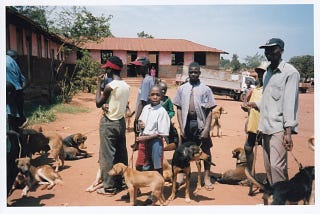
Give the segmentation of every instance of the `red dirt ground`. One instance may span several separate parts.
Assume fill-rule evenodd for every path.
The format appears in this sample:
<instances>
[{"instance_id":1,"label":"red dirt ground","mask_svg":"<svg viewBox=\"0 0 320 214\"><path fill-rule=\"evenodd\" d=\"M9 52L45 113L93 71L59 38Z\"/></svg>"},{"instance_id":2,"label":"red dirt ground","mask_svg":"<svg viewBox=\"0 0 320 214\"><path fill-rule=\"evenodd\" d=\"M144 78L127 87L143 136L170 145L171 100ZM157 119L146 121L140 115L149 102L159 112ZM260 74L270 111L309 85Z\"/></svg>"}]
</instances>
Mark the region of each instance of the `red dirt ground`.
<instances>
[{"instance_id":1,"label":"red dirt ground","mask_svg":"<svg viewBox=\"0 0 320 214\"><path fill-rule=\"evenodd\" d=\"M93 153L93 157L75 161L65 161L65 167L60 172L65 185L57 185L51 190L37 190L29 193L28 198L20 198L21 190L16 190L7 200L7 206L20 207L36 207L40 206L49 207L73 207L72 211L81 212L91 212L86 208L93 208L93 206L129 206L128 202L120 200L121 195L126 194L125 190L112 197L105 196L94 193L85 192L85 190L94 180L98 166L99 135L98 132L99 122L101 115L101 110L96 108L95 103L95 94L81 93L74 97L72 105L80 105L90 109L90 113L68 114L58 114L58 119L54 122L47 124L41 124L44 130L49 130L56 131L64 137L77 132L87 133L88 138L86 142L87 150ZM218 105L223 105L228 114L222 114L222 128L223 134L222 138L213 137L212 155L216 166L211 168L212 173L221 173L226 170L235 168L235 159L232 158L231 152L234 148L243 146L246 137L244 131L244 122L247 114L240 109L240 103L224 96L215 96ZM198 206L209 205L261 205L263 202L261 198L263 194L259 193L254 196L248 196L248 186L230 185L215 183L214 185L215 189L208 192L205 188L201 189L197 196L191 195L192 202L188 204L184 201L184 187L179 191L176 198L170 202L168 206L189 206L193 209ZM303 166L314 165L314 154L307 146L307 139L314 134L314 94L313 93L300 94L299 125L299 134L293 136L294 144L293 153ZM289 153L289 176L292 177L298 170L298 166L293 157ZM259 146L256 167L256 173L264 173L261 147ZM130 160L132 152L130 146L134 141L134 137L133 132L127 132L128 155ZM131 86L130 105L133 110L134 108L137 91L137 86ZM172 82L169 86L167 95L173 99L177 88ZM143 196L138 197L139 202L145 200L149 191L148 189L142 189ZM171 192L171 186L167 186L164 191L165 197L168 198ZM170 151L165 153L166 158L171 159L173 152ZM192 180L194 184L196 180L196 174L192 172ZM39 212L43 213L44 210L32 209L32 212ZM12 214L13 209L7 208L6 211ZM195 164L192 164L192 171L195 172ZM71 209L61 210L58 212L70 210ZM190 188L194 190L195 184ZM134 153L134 161L136 157L136 153ZM125 211L133 211L125 209Z\"/></svg>"}]
</instances>

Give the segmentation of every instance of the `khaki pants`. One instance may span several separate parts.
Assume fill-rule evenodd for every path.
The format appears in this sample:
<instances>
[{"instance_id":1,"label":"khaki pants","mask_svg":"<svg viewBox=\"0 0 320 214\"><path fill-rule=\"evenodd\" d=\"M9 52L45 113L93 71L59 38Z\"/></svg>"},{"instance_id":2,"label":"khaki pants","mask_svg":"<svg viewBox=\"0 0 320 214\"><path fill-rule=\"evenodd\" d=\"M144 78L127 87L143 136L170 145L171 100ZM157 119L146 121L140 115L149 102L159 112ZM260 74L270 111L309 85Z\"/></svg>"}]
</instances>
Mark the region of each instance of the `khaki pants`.
<instances>
[{"instance_id":1,"label":"khaki pants","mask_svg":"<svg viewBox=\"0 0 320 214\"><path fill-rule=\"evenodd\" d=\"M269 135L263 134L263 151L264 163L267 176L267 178L270 184L273 184L280 181L288 180L287 156L287 152L285 148L282 143L284 138L284 132L279 132L271 135Z\"/></svg>"}]
</instances>

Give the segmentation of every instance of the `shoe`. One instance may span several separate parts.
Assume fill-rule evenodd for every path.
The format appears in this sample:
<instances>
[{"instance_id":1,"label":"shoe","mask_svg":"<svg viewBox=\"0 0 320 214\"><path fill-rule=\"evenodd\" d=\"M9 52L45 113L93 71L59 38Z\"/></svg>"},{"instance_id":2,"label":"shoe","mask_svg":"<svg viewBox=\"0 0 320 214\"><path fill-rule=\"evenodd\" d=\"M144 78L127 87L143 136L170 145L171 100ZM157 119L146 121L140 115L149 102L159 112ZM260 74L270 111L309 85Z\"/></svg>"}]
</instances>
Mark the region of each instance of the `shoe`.
<instances>
[{"instance_id":1,"label":"shoe","mask_svg":"<svg viewBox=\"0 0 320 214\"><path fill-rule=\"evenodd\" d=\"M213 184L208 184L210 185L206 184L204 186L207 191L210 191L214 189L214 188Z\"/></svg>"},{"instance_id":2,"label":"shoe","mask_svg":"<svg viewBox=\"0 0 320 214\"><path fill-rule=\"evenodd\" d=\"M97 190L97 193L100 194L108 196L113 196L117 194L118 192L119 191L115 188L101 188Z\"/></svg>"}]
</instances>

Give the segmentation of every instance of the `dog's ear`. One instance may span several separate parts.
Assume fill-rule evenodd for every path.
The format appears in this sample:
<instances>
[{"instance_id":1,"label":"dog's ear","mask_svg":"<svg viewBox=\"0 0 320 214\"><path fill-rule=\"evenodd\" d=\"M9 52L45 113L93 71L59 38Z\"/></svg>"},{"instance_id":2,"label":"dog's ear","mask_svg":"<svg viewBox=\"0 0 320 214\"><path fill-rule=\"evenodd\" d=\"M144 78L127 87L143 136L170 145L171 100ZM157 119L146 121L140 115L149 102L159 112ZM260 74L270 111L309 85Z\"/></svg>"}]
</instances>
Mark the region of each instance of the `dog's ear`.
<instances>
[{"instance_id":1,"label":"dog's ear","mask_svg":"<svg viewBox=\"0 0 320 214\"><path fill-rule=\"evenodd\" d=\"M17 158L16 160L15 158L15 163L18 164L19 160L19 158Z\"/></svg>"}]
</instances>

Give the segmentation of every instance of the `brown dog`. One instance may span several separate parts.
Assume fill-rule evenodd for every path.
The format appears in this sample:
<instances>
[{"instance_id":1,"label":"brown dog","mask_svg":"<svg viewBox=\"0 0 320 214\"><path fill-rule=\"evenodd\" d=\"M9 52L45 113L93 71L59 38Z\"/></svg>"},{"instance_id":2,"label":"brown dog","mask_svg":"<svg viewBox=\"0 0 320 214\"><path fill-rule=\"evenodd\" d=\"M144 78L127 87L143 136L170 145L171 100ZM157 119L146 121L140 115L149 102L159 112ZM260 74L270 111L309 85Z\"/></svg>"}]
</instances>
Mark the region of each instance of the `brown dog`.
<instances>
[{"instance_id":1,"label":"brown dog","mask_svg":"<svg viewBox=\"0 0 320 214\"><path fill-rule=\"evenodd\" d=\"M158 199L160 203L160 205L164 205L165 204L165 200L163 192L164 184L164 178L156 171L138 171L134 169L130 168L122 163L118 163L113 166L113 168L107 173L111 176L119 175L123 175L127 186L130 197L130 204L132 205L136 205L136 201L137 193L138 189L144 187L150 187L152 190L152 196L154 196L153 205L155 204Z\"/></svg>"},{"instance_id":2,"label":"brown dog","mask_svg":"<svg viewBox=\"0 0 320 214\"><path fill-rule=\"evenodd\" d=\"M192 142L185 142L187 143L180 144L175 151L173 155L172 162L172 170L173 174L172 185L172 191L170 196L168 200L172 200L175 198L177 189L177 183L176 185L177 177L178 173L183 172L186 176L186 181L185 200L187 203L191 202L190 195L190 177L191 171L190 162L192 161L196 161L196 163L198 171L197 190L201 189L201 171L200 160L204 160L206 161L209 157L207 154L203 153L200 147L194 144L196 143ZM214 165L213 163L210 164Z\"/></svg>"},{"instance_id":3,"label":"brown dog","mask_svg":"<svg viewBox=\"0 0 320 214\"><path fill-rule=\"evenodd\" d=\"M132 117L135 113L135 111L131 111L129 104L129 100L126 107L125 118L126 122L127 130L129 130L131 126L131 119Z\"/></svg>"},{"instance_id":4,"label":"brown dog","mask_svg":"<svg viewBox=\"0 0 320 214\"><path fill-rule=\"evenodd\" d=\"M62 137L58 134L54 132L43 131L42 133L49 141L49 146L50 148L49 153L51 157L55 160L55 171L58 172L60 167L63 167L64 165L64 152L62 140Z\"/></svg>"},{"instance_id":5,"label":"brown dog","mask_svg":"<svg viewBox=\"0 0 320 214\"><path fill-rule=\"evenodd\" d=\"M245 167L247 166L247 162L245 152L243 148L239 147L232 151L232 158L235 158L236 160L236 167L235 169L231 169L226 171L222 174L221 178L219 178L216 180L220 183L227 184L242 184L246 182L244 182L247 178L245 174Z\"/></svg>"},{"instance_id":6,"label":"brown dog","mask_svg":"<svg viewBox=\"0 0 320 214\"><path fill-rule=\"evenodd\" d=\"M20 158L16 160L17 166L19 170L19 172L13 185L10 191L9 195L11 195L14 190L20 187L18 186L25 185L25 186L22 191L22 196L27 196L29 190L33 188L36 184L45 185L44 188L51 189L57 184L61 184L62 180L60 176L57 172L54 171L52 167L48 165L44 165L37 167L32 166L30 162L32 160L28 157L24 158Z\"/></svg>"},{"instance_id":7,"label":"brown dog","mask_svg":"<svg viewBox=\"0 0 320 214\"><path fill-rule=\"evenodd\" d=\"M212 113L211 130L211 137L215 136L213 135L213 131L216 126L217 129L217 137L222 137L222 132L221 119L220 119L222 114L227 114L227 113L223 107L222 106L218 107L217 107L213 109Z\"/></svg>"}]
</instances>

